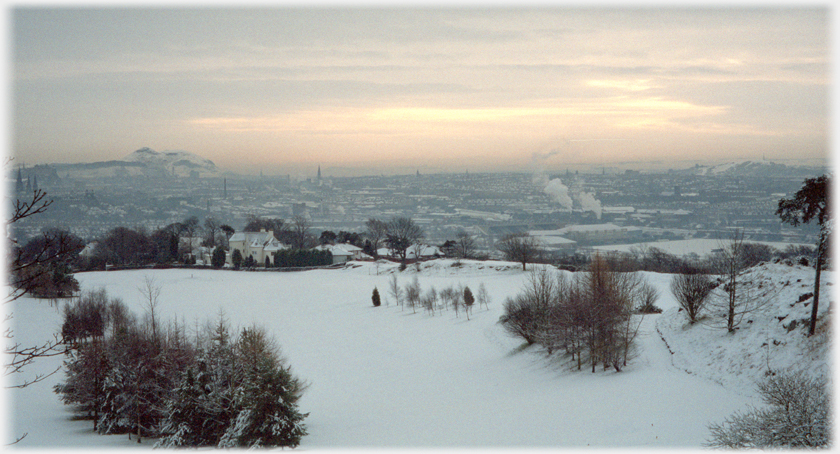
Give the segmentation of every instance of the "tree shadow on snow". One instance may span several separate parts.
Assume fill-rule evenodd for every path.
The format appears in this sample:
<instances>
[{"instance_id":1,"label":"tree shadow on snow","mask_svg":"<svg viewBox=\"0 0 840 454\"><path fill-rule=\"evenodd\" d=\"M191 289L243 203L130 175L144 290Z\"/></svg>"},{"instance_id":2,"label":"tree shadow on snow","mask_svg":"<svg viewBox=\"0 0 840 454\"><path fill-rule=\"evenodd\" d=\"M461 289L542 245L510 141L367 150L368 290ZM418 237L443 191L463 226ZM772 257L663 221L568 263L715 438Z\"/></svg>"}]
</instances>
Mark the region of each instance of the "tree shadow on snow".
<instances>
[{"instance_id":1,"label":"tree shadow on snow","mask_svg":"<svg viewBox=\"0 0 840 454\"><path fill-rule=\"evenodd\" d=\"M536 344L530 344L526 342L523 342L520 346L516 347L506 354L506 357L510 357L515 356L529 349Z\"/></svg>"}]
</instances>

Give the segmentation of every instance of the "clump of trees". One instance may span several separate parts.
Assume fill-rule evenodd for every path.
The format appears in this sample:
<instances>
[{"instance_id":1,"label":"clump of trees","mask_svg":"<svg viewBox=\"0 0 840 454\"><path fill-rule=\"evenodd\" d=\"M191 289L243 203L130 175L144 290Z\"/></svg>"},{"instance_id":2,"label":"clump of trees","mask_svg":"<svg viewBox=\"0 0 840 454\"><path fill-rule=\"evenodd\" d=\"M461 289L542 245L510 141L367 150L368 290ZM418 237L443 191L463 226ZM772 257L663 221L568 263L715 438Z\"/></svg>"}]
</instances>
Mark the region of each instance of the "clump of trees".
<instances>
[{"instance_id":1,"label":"clump of trees","mask_svg":"<svg viewBox=\"0 0 840 454\"><path fill-rule=\"evenodd\" d=\"M13 258L10 266L11 282L15 289L22 294L27 293L38 298L60 298L72 296L80 290L79 284L72 274L72 268L78 266L80 262L77 253L83 249L84 243L79 237L65 230L59 229L45 229L40 235L31 239L21 246L13 244L10 252Z\"/></svg>"},{"instance_id":2,"label":"clump of trees","mask_svg":"<svg viewBox=\"0 0 840 454\"><path fill-rule=\"evenodd\" d=\"M72 404L81 417L93 420L94 430L102 434L128 433L135 436L138 443L145 437L158 437L157 447L194 447L203 446L226 447L296 447L307 433L303 421L307 414L299 412L297 402L307 386L294 376L275 343L261 327L247 327L235 336L221 315L215 325L207 328L192 341L186 337L186 328L176 323L161 324L150 309L142 320L131 313L120 299L108 298L103 289L85 294L75 303L66 307L62 335L70 347L65 362L66 378L54 388L65 404ZM151 308L155 305L156 292L148 293Z\"/></svg>"},{"instance_id":3,"label":"clump of trees","mask_svg":"<svg viewBox=\"0 0 840 454\"><path fill-rule=\"evenodd\" d=\"M506 260L515 261L521 263L525 272L527 263L535 261L541 257L543 250L538 240L526 233L516 233L505 236L498 242L496 246L503 254Z\"/></svg>"},{"instance_id":4,"label":"clump of trees","mask_svg":"<svg viewBox=\"0 0 840 454\"><path fill-rule=\"evenodd\" d=\"M598 364L602 364L605 370L611 366L617 371L626 366L641 320L639 308L646 305L652 305L657 295L639 274L613 271L606 260L597 255L592 259L588 272L577 273L570 278L564 273L557 274L545 268L533 271L521 293L504 301L504 312L499 321L508 332L517 337L521 337L529 344L540 344L550 353L561 351L575 361L579 370L587 361L594 373Z\"/></svg>"},{"instance_id":5,"label":"clump of trees","mask_svg":"<svg viewBox=\"0 0 840 454\"><path fill-rule=\"evenodd\" d=\"M396 303L401 309L410 308L414 314L419 308L433 316L446 310L452 310L458 318L462 313L468 318L475 304L482 305L489 309L491 298L483 282L479 284L479 289L475 295L468 286L458 285L450 285L439 290L433 286L425 290L420 283L419 278L415 275L411 282L401 287L396 273L391 275L388 286L389 293Z\"/></svg>"},{"instance_id":6,"label":"clump of trees","mask_svg":"<svg viewBox=\"0 0 840 454\"><path fill-rule=\"evenodd\" d=\"M831 420L831 400L828 395L825 380L810 378L801 372L773 375L758 384L758 390L767 408L751 408L747 411L736 413L720 424L710 424L711 439L707 442L707 446L719 448L787 449L822 448L830 446L832 425Z\"/></svg>"},{"instance_id":7,"label":"clump of trees","mask_svg":"<svg viewBox=\"0 0 840 454\"><path fill-rule=\"evenodd\" d=\"M390 249L394 255L400 258L402 264L406 264L407 250L413 245L418 244L420 240L424 237L424 233L421 227L414 222L411 218L397 217L387 221L385 235L385 243Z\"/></svg>"}]
</instances>

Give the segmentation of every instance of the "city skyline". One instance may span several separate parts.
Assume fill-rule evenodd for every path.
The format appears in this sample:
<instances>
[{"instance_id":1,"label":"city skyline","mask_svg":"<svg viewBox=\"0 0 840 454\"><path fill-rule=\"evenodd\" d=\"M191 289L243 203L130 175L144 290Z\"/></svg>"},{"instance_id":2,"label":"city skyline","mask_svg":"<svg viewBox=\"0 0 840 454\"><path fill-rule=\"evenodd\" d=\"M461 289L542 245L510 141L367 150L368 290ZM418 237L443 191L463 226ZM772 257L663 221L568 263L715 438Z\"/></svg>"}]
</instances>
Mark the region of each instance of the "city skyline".
<instances>
[{"instance_id":1,"label":"city skyline","mask_svg":"<svg viewBox=\"0 0 840 454\"><path fill-rule=\"evenodd\" d=\"M735 159L829 161L829 8L572 8L559 6L528 9L510 8L151 8L15 7L11 12L11 156L27 164L118 160L145 146L158 150L185 150L211 160L222 168L245 173L277 174L321 167L351 174L363 169L386 173L416 168L425 171L501 171L579 164L595 166L631 162L679 163Z\"/></svg>"}]
</instances>

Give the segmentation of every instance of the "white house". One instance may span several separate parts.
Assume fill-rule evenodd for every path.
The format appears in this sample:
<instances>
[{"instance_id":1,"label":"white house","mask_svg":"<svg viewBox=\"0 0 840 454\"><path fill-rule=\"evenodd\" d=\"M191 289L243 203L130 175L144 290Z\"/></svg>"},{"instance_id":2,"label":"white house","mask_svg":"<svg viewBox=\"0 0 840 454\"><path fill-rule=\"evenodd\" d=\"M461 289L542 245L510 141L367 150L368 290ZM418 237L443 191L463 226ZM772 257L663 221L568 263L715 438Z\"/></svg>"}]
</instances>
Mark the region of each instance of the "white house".
<instances>
[{"instance_id":1,"label":"white house","mask_svg":"<svg viewBox=\"0 0 840 454\"><path fill-rule=\"evenodd\" d=\"M321 245L313 248L317 250L327 250L331 252L332 256L332 263L335 264L344 263L351 260L359 260L367 256L361 251L363 250L355 245L344 243L334 245L330 244Z\"/></svg>"},{"instance_id":2,"label":"white house","mask_svg":"<svg viewBox=\"0 0 840 454\"><path fill-rule=\"evenodd\" d=\"M235 250L239 250L244 260L249 256L253 257L257 265L264 265L267 256L273 263L274 255L280 250L289 248L274 237L273 231L266 231L262 228L260 232L237 232L233 234L229 240L229 244L231 253L229 260Z\"/></svg>"}]
</instances>

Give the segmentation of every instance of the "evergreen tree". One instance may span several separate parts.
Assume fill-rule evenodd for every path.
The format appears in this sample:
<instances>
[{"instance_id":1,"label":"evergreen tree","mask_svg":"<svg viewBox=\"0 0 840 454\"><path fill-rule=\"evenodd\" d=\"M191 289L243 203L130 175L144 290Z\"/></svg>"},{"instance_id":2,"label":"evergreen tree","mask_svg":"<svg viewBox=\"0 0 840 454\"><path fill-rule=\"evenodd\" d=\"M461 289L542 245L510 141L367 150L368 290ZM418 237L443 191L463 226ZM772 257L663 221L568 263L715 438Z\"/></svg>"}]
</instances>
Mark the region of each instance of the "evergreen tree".
<instances>
[{"instance_id":1,"label":"evergreen tree","mask_svg":"<svg viewBox=\"0 0 840 454\"><path fill-rule=\"evenodd\" d=\"M377 288L375 287L372 294L372 303L374 307L379 307L381 304L380 296Z\"/></svg>"},{"instance_id":2,"label":"evergreen tree","mask_svg":"<svg viewBox=\"0 0 840 454\"><path fill-rule=\"evenodd\" d=\"M231 258L234 269L238 270L241 266L243 261L242 253L239 249L235 249L233 250Z\"/></svg>"},{"instance_id":3,"label":"evergreen tree","mask_svg":"<svg viewBox=\"0 0 840 454\"><path fill-rule=\"evenodd\" d=\"M469 313L471 308L475 301L475 299L469 287L465 287L463 293L463 303L466 315L469 321Z\"/></svg>"},{"instance_id":4,"label":"evergreen tree","mask_svg":"<svg viewBox=\"0 0 840 454\"><path fill-rule=\"evenodd\" d=\"M809 327L809 336L814 334L819 303L821 271L825 257L830 252L829 243L832 228L831 215L831 206L829 202L831 183L831 177L824 175L819 177L805 180L801 189L790 199L780 199L776 213L785 222L797 227L801 223L809 223L815 220L820 227L820 231L817 243L817 262L815 266L815 275L813 304Z\"/></svg>"},{"instance_id":5,"label":"evergreen tree","mask_svg":"<svg viewBox=\"0 0 840 454\"><path fill-rule=\"evenodd\" d=\"M222 246L217 246L214 250L211 259L211 263L213 267L217 268L221 268L224 266L226 259L226 252Z\"/></svg>"},{"instance_id":6,"label":"evergreen tree","mask_svg":"<svg viewBox=\"0 0 840 454\"><path fill-rule=\"evenodd\" d=\"M60 395L63 403L76 405L77 411L87 413L85 417L93 420L93 430L97 431L100 409L105 401L105 394L104 389L105 379L110 367L103 340L97 339L74 350L70 350L64 363L66 372L66 378L64 382L56 385L53 390Z\"/></svg>"}]
</instances>

